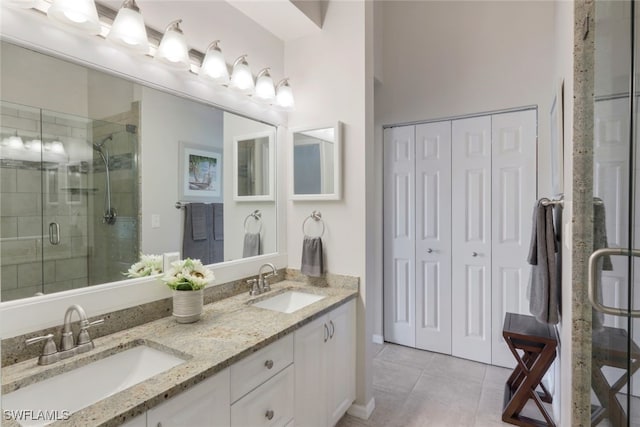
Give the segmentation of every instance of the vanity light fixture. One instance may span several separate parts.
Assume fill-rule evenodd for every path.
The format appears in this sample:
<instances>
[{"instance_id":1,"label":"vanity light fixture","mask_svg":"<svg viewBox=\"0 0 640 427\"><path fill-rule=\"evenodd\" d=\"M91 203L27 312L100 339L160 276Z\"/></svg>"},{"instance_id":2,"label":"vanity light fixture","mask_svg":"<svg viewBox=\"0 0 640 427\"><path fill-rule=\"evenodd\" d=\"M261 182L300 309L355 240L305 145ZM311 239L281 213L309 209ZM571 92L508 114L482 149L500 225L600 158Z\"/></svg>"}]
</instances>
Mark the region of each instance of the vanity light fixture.
<instances>
[{"instance_id":1,"label":"vanity light fixture","mask_svg":"<svg viewBox=\"0 0 640 427\"><path fill-rule=\"evenodd\" d=\"M17 135L17 130L15 134L16 135L12 135L2 141L2 145L6 146L12 149L23 149L25 148L24 143L21 137Z\"/></svg>"},{"instance_id":2,"label":"vanity light fixture","mask_svg":"<svg viewBox=\"0 0 640 427\"><path fill-rule=\"evenodd\" d=\"M124 0L107 36L108 39L132 50L145 54L149 52L149 46L146 29L143 18L139 8L134 0Z\"/></svg>"},{"instance_id":3,"label":"vanity light fixture","mask_svg":"<svg viewBox=\"0 0 640 427\"><path fill-rule=\"evenodd\" d=\"M295 104L292 90L289 84L289 78L284 78L277 84L276 89L276 105L286 111L293 111Z\"/></svg>"},{"instance_id":4,"label":"vanity light fixture","mask_svg":"<svg viewBox=\"0 0 640 427\"><path fill-rule=\"evenodd\" d=\"M269 72L270 68L268 67L263 69L258 72L256 80L255 93L255 97L260 101L267 103L271 103L275 98L275 89L273 80Z\"/></svg>"},{"instance_id":5,"label":"vanity light fixture","mask_svg":"<svg viewBox=\"0 0 640 427\"><path fill-rule=\"evenodd\" d=\"M255 88L255 84L253 78L248 62L245 60L248 55L244 54L237 58L234 62L230 85L233 88L244 94L252 94Z\"/></svg>"},{"instance_id":6,"label":"vanity light fixture","mask_svg":"<svg viewBox=\"0 0 640 427\"><path fill-rule=\"evenodd\" d=\"M184 70L189 70L191 65L189 57L188 48L184 34L179 25L182 21L181 18L170 23L166 29L156 53L155 58L172 68Z\"/></svg>"},{"instance_id":7,"label":"vanity light fixture","mask_svg":"<svg viewBox=\"0 0 640 427\"><path fill-rule=\"evenodd\" d=\"M208 47L200 69L200 75L219 84L224 85L229 83L229 75L226 62L219 46L220 41L215 39Z\"/></svg>"},{"instance_id":8,"label":"vanity light fixture","mask_svg":"<svg viewBox=\"0 0 640 427\"><path fill-rule=\"evenodd\" d=\"M95 3L93 0L54 0L47 12L48 16L54 20L63 24L90 34L96 35L100 33L101 27Z\"/></svg>"}]
</instances>

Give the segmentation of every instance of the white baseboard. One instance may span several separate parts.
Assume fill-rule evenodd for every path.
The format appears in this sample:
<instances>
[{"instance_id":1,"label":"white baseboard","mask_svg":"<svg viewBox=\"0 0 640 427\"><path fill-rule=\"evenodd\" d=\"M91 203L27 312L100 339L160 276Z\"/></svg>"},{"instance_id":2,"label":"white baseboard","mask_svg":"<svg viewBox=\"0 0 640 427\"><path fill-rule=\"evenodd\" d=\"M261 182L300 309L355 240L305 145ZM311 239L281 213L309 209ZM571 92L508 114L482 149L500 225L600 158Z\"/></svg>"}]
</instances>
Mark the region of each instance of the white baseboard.
<instances>
[{"instance_id":1,"label":"white baseboard","mask_svg":"<svg viewBox=\"0 0 640 427\"><path fill-rule=\"evenodd\" d=\"M372 337L372 342L378 344L382 344L384 343L384 339L382 335L380 335L374 334Z\"/></svg>"},{"instance_id":2,"label":"white baseboard","mask_svg":"<svg viewBox=\"0 0 640 427\"><path fill-rule=\"evenodd\" d=\"M368 420L375 408L375 399L376 398L372 397L365 407L365 405L352 404L350 408L348 409L347 413L357 418Z\"/></svg>"}]
</instances>

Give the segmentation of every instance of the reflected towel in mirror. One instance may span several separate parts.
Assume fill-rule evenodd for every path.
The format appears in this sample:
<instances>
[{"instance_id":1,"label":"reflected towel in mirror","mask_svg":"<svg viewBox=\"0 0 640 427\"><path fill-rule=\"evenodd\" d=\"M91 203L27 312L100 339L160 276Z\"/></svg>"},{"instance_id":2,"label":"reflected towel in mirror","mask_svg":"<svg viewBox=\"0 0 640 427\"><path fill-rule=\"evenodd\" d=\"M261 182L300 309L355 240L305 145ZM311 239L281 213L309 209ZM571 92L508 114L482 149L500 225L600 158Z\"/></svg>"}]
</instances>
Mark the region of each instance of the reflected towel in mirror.
<instances>
[{"instance_id":1,"label":"reflected towel in mirror","mask_svg":"<svg viewBox=\"0 0 640 427\"><path fill-rule=\"evenodd\" d=\"M261 244L260 237L261 237L259 233L245 233L244 237L243 254L243 258L260 255L261 253Z\"/></svg>"}]
</instances>

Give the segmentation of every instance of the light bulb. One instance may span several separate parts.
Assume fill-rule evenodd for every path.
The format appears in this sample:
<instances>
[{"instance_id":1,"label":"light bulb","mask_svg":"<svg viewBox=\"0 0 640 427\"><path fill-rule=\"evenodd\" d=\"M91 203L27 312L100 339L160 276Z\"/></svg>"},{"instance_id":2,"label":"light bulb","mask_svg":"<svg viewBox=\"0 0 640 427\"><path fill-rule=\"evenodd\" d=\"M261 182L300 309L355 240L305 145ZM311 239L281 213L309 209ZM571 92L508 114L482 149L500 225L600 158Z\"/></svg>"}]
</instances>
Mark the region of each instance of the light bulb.
<instances>
[{"instance_id":1,"label":"light bulb","mask_svg":"<svg viewBox=\"0 0 640 427\"><path fill-rule=\"evenodd\" d=\"M31 151L36 152L40 152L42 149L42 141L40 140L35 139L29 142L28 145L28 150Z\"/></svg>"},{"instance_id":2,"label":"light bulb","mask_svg":"<svg viewBox=\"0 0 640 427\"><path fill-rule=\"evenodd\" d=\"M5 145L13 149L25 149L24 144L22 138L16 135L13 135L3 140L3 145Z\"/></svg>"},{"instance_id":3,"label":"light bulb","mask_svg":"<svg viewBox=\"0 0 640 427\"><path fill-rule=\"evenodd\" d=\"M255 92L255 97L259 100L267 103L271 103L275 98L275 92L274 83L272 78L269 72L269 68L265 68L258 73L256 81Z\"/></svg>"},{"instance_id":4,"label":"light bulb","mask_svg":"<svg viewBox=\"0 0 640 427\"><path fill-rule=\"evenodd\" d=\"M252 74L247 61L246 60L247 55L242 55L234 62L230 85L233 88L244 94L252 94L254 90L255 86Z\"/></svg>"},{"instance_id":5,"label":"light bulb","mask_svg":"<svg viewBox=\"0 0 640 427\"><path fill-rule=\"evenodd\" d=\"M47 12L48 16L58 22L90 34L96 35L100 32L101 28L95 4L93 0L54 0Z\"/></svg>"},{"instance_id":6,"label":"light bulb","mask_svg":"<svg viewBox=\"0 0 640 427\"><path fill-rule=\"evenodd\" d=\"M155 58L175 69L186 70L190 69L190 62L186 40L185 36L179 26L182 21L181 19L171 22L168 26L164 34L155 56Z\"/></svg>"},{"instance_id":7,"label":"light bulb","mask_svg":"<svg viewBox=\"0 0 640 427\"><path fill-rule=\"evenodd\" d=\"M287 77L278 83L277 88L276 101L276 105L287 111L290 111L294 109L295 104L292 90L290 86Z\"/></svg>"},{"instance_id":8,"label":"light bulb","mask_svg":"<svg viewBox=\"0 0 640 427\"><path fill-rule=\"evenodd\" d=\"M208 48L200 70L200 74L201 76L214 81L219 84L229 84L229 76L226 62L222 53L218 45L219 41L217 40L210 44Z\"/></svg>"},{"instance_id":9,"label":"light bulb","mask_svg":"<svg viewBox=\"0 0 640 427\"><path fill-rule=\"evenodd\" d=\"M143 17L137 5L134 0L125 0L120 9L107 36L107 39L133 50L144 54L149 52L149 45Z\"/></svg>"}]
</instances>

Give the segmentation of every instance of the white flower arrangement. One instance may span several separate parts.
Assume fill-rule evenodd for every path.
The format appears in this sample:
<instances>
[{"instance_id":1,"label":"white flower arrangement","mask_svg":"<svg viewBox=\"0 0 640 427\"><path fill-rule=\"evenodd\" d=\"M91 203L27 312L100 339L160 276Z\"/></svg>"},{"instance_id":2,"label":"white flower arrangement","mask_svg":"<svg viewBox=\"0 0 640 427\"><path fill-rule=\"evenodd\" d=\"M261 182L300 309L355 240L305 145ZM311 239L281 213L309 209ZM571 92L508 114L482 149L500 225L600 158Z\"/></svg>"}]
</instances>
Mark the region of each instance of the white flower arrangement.
<instances>
[{"instance_id":1,"label":"white flower arrangement","mask_svg":"<svg viewBox=\"0 0 640 427\"><path fill-rule=\"evenodd\" d=\"M184 260L179 260L171 263L171 268L167 271L162 279L171 289L181 291L192 291L203 289L209 283L215 279L213 272L202 265L201 260L188 258Z\"/></svg>"},{"instance_id":2,"label":"white flower arrangement","mask_svg":"<svg viewBox=\"0 0 640 427\"><path fill-rule=\"evenodd\" d=\"M154 254L146 255L141 253L139 261L131 265L127 272L123 274L130 278L136 278L154 275L162 273L163 269L162 265L163 261L162 255L152 255Z\"/></svg>"}]
</instances>

